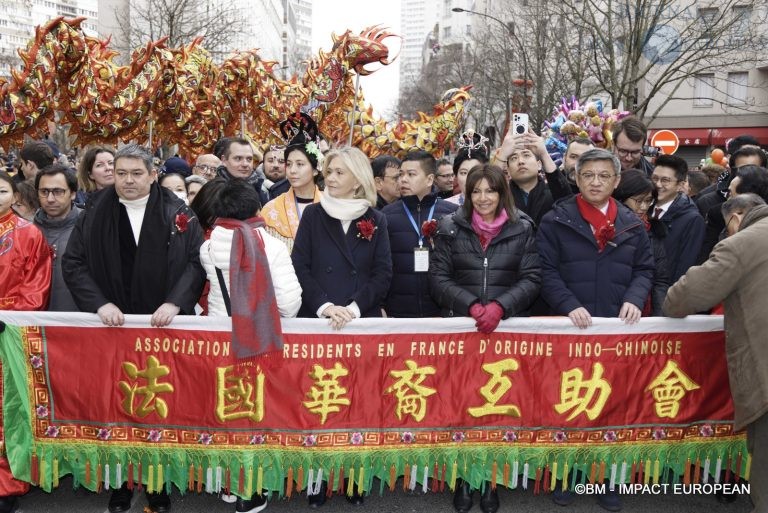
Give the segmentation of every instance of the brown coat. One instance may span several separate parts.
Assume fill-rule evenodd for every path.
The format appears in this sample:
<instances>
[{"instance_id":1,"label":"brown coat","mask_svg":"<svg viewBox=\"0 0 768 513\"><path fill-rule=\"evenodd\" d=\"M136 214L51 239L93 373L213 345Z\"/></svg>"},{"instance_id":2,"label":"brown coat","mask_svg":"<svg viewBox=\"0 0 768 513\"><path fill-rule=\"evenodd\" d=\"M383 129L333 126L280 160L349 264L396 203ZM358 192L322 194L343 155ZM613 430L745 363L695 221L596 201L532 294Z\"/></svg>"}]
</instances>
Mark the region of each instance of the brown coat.
<instances>
[{"instance_id":1,"label":"brown coat","mask_svg":"<svg viewBox=\"0 0 768 513\"><path fill-rule=\"evenodd\" d=\"M742 221L740 231L717 244L706 262L699 266L691 267L686 274L669 289L663 308L664 312L671 317L680 317L707 310L724 300L725 313L726 354L730 385L735 407L735 429L741 429L768 412L768 205L761 205L750 210Z\"/></svg>"}]
</instances>

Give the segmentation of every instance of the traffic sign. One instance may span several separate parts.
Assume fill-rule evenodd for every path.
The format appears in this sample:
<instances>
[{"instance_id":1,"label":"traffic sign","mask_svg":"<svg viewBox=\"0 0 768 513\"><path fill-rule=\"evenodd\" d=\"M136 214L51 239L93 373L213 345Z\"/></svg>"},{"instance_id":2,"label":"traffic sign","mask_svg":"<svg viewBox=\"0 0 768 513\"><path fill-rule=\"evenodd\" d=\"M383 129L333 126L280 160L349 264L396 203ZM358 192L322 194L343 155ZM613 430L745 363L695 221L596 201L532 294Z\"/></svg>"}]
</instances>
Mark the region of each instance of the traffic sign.
<instances>
[{"instance_id":1,"label":"traffic sign","mask_svg":"<svg viewBox=\"0 0 768 513\"><path fill-rule=\"evenodd\" d=\"M651 137L651 145L659 148L661 153L667 155L671 155L675 153L679 146L679 138L672 130L659 130Z\"/></svg>"}]
</instances>

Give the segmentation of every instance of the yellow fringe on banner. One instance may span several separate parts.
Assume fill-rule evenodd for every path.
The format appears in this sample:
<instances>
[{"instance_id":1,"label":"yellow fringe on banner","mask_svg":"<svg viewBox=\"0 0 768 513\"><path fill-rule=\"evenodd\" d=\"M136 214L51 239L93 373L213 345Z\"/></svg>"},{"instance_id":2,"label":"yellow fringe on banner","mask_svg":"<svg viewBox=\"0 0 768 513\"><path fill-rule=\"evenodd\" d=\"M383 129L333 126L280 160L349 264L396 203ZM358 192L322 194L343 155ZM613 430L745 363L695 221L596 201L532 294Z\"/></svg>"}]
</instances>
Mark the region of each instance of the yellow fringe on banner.
<instances>
[{"instance_id":1,"label":"yellow fringe on banner","mask_svg":"<svg viewBox=\"0 0 768 513\"><path fill-rule=\"evenodd\" d=\"M360 494L362 495L365 484L365 466L361 465L358 476L358 489Z\"/></svg>"},{"instance_id":2,"label":"yellow fringe on banner","mask_svg":"<svg viewBox=\"0 0 768 513\"><path fill-rule=\"evenodd\" d=\"M157 467L157 487L158 491L162 491L164 483L164 466L161 461Z\"/></svg>"},{"instance_id":3,"label":"yellow fringe on banner","mask_svg":"<svg viewBox=\"0 0 768 513\"><path fill-rule=\"evenodd\" d=\"M251 497L253 493L253 468L254 467L250 466L248 467L247 486L246 493L246 497Z\"/></svg>"},{"instance_id":4,"label":"yellow fringe on banner","mask_svg":"<svg viewBox=\"0 0 768 513\"><path fill-rule=\"evenodd\" d=\"M746 468L743 476L744 480L749 481L750 477L751 469L752 458L751 457L751 453L747 453Z\"/></svg>"},{"instance_id":5,"label":"yellow fringe on banner","mask_svg":"<svg viewBox=\"0 0 768 513\"><path fill-rule=\"evenodd\" d=\"M260 495L263 489L263 467L261 463L260 462L257 472L256 493Z\"/></svg>"},{"instance_id":6,"label":"yellow fringe on banner","mask_svg":"<svg viewBox=\"0 0 768 513\"><path fill-rule=\"evenodd\" d=\"M353 491L354 481L355 471L354 467L351 466L349 470L348 484L347 486L346 495L351 497L353 495Z\"/></svg>"},{"instance_id":7,"label":"yellow fringe on banner","mask_svg":"<svg viewBox=\"0 0 768 513\"><path fill-rule=\"evenodd\" d=\"M567 491L568 487L568 480L569 466L567 462L568 461L564 462L563 472L562 485L562 489L563 491Z\"/></svg>"},{"instance_id":8,"label":"yellow fringe on banner","mask_svg":"<svg viewBox=\"0 0 768 513\"><path fill-rule=\"evenodd\" d=\"M651 474L651 460L647 459L645 463L644 470L643 480L643 484L648 484L650 480Z\"/></svg>"},{"instance_id":9,"label":"yellow fringe on banner","mask_svg":"<svg viewBox=\"0 0 768 513\"><path fill-rule=\"evenodd\" d=\"M658 456L654 464L654 471L653 478L654 484L658 484L659 483L660 471L660 462L658 458Z\"/></svg>"},{"instance_id":10,"label":"yellow fringe on banner","mask_svg":"<svg viewBox=\"0 0 768 513\"><path fill-rule=\"evenodd\" d=\"M555 460L552 466L551 477L549 485L550 492L551 491L555 490L557 478L558 462L559 461Z\"/></svg>"},{"instance_id":11,"label":"yellow fringe on banner","mask_svg":"<svg viewBox=\"0 0 768 513\"><path fill-rule=\"evenodd\" d=\"M154 482L154 465L149 465L148 470L147 493L152 493L155 491Z\"/></svg>"},{"instance_id":12,"label":"yellow fringe on banner","mask_svg":"<svg viewBox=\"0 0 768 513\"><path fill-rule=\"evenodd\" d=\"M457 476L458 465L456 460L455 460L452 466L450 481L450 489L451 491L455 491L456 486Z\"/></svg>"},{"instance_id":13,"label":"yellow fringe on banner","mask_svg":"<svg viewBox=\"0 0 768 513\"><path fill-rule=\"evenodd\" d=\"M45 480L45 460L41 457L40 456L39 463L39 479L38 481L40 485L44 485L43 484Z\"/></svg>"},{"instance_id":14,"label":"yellow fringe on banner","mask_svg":"<svg viewBox=\"0 0 768 513\"><path fill-rule=\"evenodd\" d=\"M52 479L52 486L56 489L59 485L59 480L58 463L58 459L54 458L53 462Z\"/></svg>"}]
</instances>

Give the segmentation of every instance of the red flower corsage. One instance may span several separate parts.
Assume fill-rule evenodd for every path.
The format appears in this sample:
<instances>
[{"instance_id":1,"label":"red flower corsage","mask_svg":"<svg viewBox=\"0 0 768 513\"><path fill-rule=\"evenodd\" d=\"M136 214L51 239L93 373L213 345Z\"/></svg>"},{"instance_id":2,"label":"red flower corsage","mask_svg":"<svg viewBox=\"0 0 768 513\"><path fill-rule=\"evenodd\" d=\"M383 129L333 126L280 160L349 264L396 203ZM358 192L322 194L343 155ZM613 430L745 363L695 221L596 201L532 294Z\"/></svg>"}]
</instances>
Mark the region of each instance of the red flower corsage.
<instances>
[{"instance_id":1,"label":"red flower corsage","mask_svg":"<svg viewBox=\"0 0 768 513\"><path fill-rule=\"evenodd\" d=\"M357 222L356 226L359 232L357 236L365 239L370 242L372 239L377 227L372 220L368 219L364 219Z\"/></svg>"},{"instance_id":2,"label":"red flower corsage","mask_svg":"<svg viewBox=\"0 0 768 513\"><path fill-rule=\"evenodd\" d=\"M437 231L438 223L435 219L431 219L422 223L421 230L423 237L427 239L434 250L434 244L433 237Z\"/></svg>"},{"instance_id":3,"label":"red flower corsage","mask_svg":"<svg viewBox=\"0 0 768 513\"><path fill-rule=\"evenodd\" d=\"M175 220L175 225L178 232L181 233L186 232L189 221L189 217L185 214L177 214Z\"/></svg>"}]
</instances>

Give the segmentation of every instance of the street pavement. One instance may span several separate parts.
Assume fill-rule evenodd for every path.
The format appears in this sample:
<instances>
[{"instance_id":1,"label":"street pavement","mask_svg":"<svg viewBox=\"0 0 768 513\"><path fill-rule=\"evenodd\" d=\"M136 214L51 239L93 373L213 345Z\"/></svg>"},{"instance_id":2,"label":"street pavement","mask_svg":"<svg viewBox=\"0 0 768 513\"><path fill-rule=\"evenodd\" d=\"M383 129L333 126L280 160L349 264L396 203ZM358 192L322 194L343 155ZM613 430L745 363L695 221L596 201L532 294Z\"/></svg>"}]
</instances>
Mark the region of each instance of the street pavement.
<instances>
[{"instance_id":1,"label":"street pavement","mask_svg":"<svg viewBox=\"0 0 768 513\"><path fill-rule=\"evenodd\" d=\"M377 485L376 492L365 500L363 506L354 506L336 495L319 510L323 513L419 513L423 512L454 513L450 492L441 493L403 492L400 486L393 493L385 489L383 496L379 496ZM751 503L747 497L740 496L732 504L720 504L713 495L675 495L671 493L663 495L631 495L623 497L624 513L750 513L752 509ZM108 493L94 494L83 489L73 490L71 479L62 479L60 487L50 494L35 488L20 500L18 513L107 513ZM525 491L500 488L501 513L590 513L603 511L591 496L579 496L571 507L565 508L554 505L549 495L534 496L531 489ZM172 512L177 513L233 513L235 508L214 496L206 494L187 494L182 496L175 490L172 496ZM274 498L266 511L273 513L283 512L304 513L311 511L304 496L298 497L294 495L290 500ZM130 513L141 513L146 505L146 499L142 493L136 493ZM475 505L470 513L480 513L479 496L475 493Z\"/></svg>"}]
</instances>

